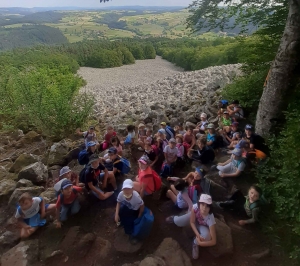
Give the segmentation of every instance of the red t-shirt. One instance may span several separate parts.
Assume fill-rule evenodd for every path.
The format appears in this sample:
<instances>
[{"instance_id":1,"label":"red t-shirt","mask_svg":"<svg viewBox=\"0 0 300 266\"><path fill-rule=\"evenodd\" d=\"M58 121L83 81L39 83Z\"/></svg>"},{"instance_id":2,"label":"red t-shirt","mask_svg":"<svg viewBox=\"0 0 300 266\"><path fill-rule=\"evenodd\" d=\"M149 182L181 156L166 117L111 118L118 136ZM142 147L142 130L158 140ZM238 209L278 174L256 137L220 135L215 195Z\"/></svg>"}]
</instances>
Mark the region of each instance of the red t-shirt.
<instances>
[{"instance_id":1,"label":"red t-shirt","mask_svg":"<svg viewBox=\"0 0 300 266\"><path fill-rule=\"evenodd\" d=\"M110 141L112 137L118 135L116 134L118 133L114 132L111 134L106 133L105 136L105 142L111 143L110 142Z\"/></svg>"},{"instance_id":2,"label":"red t-shirt","mask_svg":"<svg viewBox=\"0 0 300 266\"><path fill-rule=\"evenodd\" d=\"M76 195L72 190L70 197L66 198L64 195L63 200L63 204L67 205L72 203L77 197L77 193ZM60 209L61 205L60 194L57 199L56 206L57 209ZM83 190L83 188L75 186L73 186L73 190L74 189L79 193L81 193Z\"/></svg>"}]
</instances>

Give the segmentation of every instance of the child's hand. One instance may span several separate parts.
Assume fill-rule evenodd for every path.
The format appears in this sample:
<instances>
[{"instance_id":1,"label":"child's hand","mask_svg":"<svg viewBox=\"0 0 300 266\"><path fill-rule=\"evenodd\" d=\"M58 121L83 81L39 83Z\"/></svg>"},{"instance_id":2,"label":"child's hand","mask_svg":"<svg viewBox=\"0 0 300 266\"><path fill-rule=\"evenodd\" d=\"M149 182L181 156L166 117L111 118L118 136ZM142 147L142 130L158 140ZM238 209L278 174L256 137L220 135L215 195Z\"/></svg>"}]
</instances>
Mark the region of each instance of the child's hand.
<instances>
[{"instance_id":1,"label":"child's hand","mask_svg":"<svg viewBox=\"0 0 300 266\"><path fill-rule=\"evenodd\" d=\"M61 228L62 224L60 221L57 221L56 224L56 228Z\"/></svg>"},{"instance_id":2,"label":"child's hand","mask_svg":"<svg viewBox=\"0 0 300 266\"><path fill-rule=\"evenodd\" d=\"M120 220L119 216L116 212L115 217L115 222L118 224Z\"/></svg>"},{"instance_id":3,"label":"child's hand","mask_svg":"<svg viewBox=\"0 0 300 266\"><path fill-rule=\"evenodd\" d=\"M244 220L240 220L239 223L239 225L244 226L242 225L246 225L246 221Z\"/></svg>"}]
</instances>

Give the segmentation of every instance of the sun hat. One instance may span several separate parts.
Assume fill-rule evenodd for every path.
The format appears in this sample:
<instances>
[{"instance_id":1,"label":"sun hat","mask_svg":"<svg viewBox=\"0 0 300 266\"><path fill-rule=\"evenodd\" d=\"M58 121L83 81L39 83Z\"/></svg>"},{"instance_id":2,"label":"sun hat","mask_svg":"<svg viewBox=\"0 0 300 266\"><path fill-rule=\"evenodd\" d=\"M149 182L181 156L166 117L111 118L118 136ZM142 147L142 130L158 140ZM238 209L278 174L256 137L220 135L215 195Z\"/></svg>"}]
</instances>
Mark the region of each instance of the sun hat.
<instances>
[{"instance_id":1,"label":"sun hat","mask_svg":"<svg viewBox=\"0 0 300 266\"><path fill-rule=\"evenodd\" d=\"M210 123L209 125L208 123L207 129L214 129L215 128L214 124Z\"/></svg>"},{"instance_id":2,"label":"sun hat","mask_svg":"<svg viewBox=\"0 0 300 266\"><path fill-rule=\"evenodd\" d=\"M87 143L87 147L91 147L97 145L97 143L93 141L91 141Z\"/></svg>"},{"instance_id":3,"label":"sun hat","mask_svg":"<svg viewBox=\"0 0 300 266\"><path fill-rule=\"evenodd\" d=\"M138 160L138 161L145 165L149 164L149 160L148 156L144 155Z\"/></svg>"},{"instance_id":4,"label":"sun hat","mask_svg":"<svg viewBox=\"0 0 300 266\"><path fill-rule=\"evenodd\" d=\"M239 123L238 122L234 122L230 125L233 126L238 127Z\"/></svg>"},{"instance_id":5,"label":"sun hat","mask_svg":"<svg viewBox=\"0 0 300 266\"><path fill-rule=\"evenodd\" d=\"M173 138L172 137L169 141L169 143L176 143L176 140Z\"/></svg>"},{"instance_id":6,"label":"sun hat","mask_svg":"<svg viewBox=\"0 0 300 266\"><path fill-rule=\"evenodd\" d=\"M133 181L130 179L126 179L123 183L122 189L127 188L128 188L132 189L133 187Z\"/></svg>"},{"instance_id":7,"label":"sun hat","mask_svg":"<svg viewBox=\"0 0 300 266\"><path fill-rule=\"evenodd\" d=\"M202 177L204 176L204 170L202 168L198 167L195 169L198 174Z\"/></svg>"},{"instance_id":8,"label":"sun hat","mask_svg":"<svg viewBox=\"0 0 300 266\"><path fill-rule=\"evenodd\" d=\"M166 133L167 132L163 129L159 129L158 132L165 135Z\"/></svg>"},{"instance_id":9,"label":"sun hat","mask_svg":"<svg viewBox=\"0 0 300 266\"><path fill-rule=\"evenodd\" d=\"M118 151L117 150L115 147L112 147L108 149L108 153L111 154L117 154Z\"/></svg>"},{"instance_id":10,"label":"sun hat","mask_svg":"<svg viewBox=\"0 0 300 266\"><path fill-rule=\"evenodd\" d=\"M248 124L245 126L246 131L247 130L253 131L253 129L254 129L252 125Z\"/></svg>"},{"instance_id":11,"label":"sun hat","mask_svg":"<svg viewBox=\"0 0 300 266\"><path fill-rule=\"evenodd\" d=\"M99 160L99 156L96 154L94 154L90 156L89 159L89 164L91 164L91 163Z\"/></svg>"},{"instance_id":12,"label":"sun hat","mask_svg":"<svg viewBox=\"0 0 300 266\"><path fill-rule=\"evenodd\" d=\"M212 199L210 195L206 194L202 194L200 197L199 202L201 203L205 203L209 205L213 204L212 203Z\"/></svg>"},{"instance_id":13,"label":"sun hat","mask_svg":"<svg viewBox=\"0 0 300 266\"><path fill-rule=\"evenodd\" d=\"M62 190L70 186L73 186L73 183L69 180L67 179L63 181L61 185L61 188Z\"/></svg>"},{"instance_id":14,"label":"sun hat","mask_svg":"<svg viewBox=\"0 0 300 266\"><path fill-rule=\"evenodd\" d=\"M202 117L206 119L207 118L207 114L205 113L201 113L200 118L202 118Z\"/></svg>"},{"instance_id":15,"label":"sun hat","mask_svg":"<svg viewBox=\"0 0 300 266\"><path fill-rule=\"evenodd\" d=\"M166 122L161 122L160 125L162 125L166 126Z\"/></svg>"},{"instance_id":16,"label":"sun hat","mask_svg":"<svg viewBox=\"0 0 300 266\"><path fill-rule=\"evenodd\" d=\"M63 176L63 175L68 173L72 171L71 170L68 166L64 166L60 171L59 177L60 175L60 177Z\"/></svg>"},{"instance_id":17,"label":"sun hat","mask_svg":"<svg viewBox=\"0 0 300 266\"><path fill-rule=\"evenodd\" d=\"M236 148L232 151L232 155L233 154L237 156L241 156L242 154L242 153L241 149L237 148Z\"/></svg>"},{"instance_id":18,"label":"sun hat","mask_svg":"<svg viewBox=\"0 0 300 266\"><path fill-rule=\"evenodd\" d=\"M138 128L145 127L145 124L141 123L138 125Z\"/></svg>"}]
</instances>

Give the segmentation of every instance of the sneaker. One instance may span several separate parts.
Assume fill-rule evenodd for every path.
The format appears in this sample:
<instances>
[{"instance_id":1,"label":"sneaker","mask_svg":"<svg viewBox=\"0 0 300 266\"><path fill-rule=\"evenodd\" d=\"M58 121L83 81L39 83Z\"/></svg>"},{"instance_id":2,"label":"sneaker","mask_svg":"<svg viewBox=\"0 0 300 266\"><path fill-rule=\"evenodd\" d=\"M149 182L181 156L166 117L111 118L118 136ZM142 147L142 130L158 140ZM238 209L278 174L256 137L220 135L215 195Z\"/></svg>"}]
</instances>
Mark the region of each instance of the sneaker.
<instances>
[{"instance_id":1,"label":"sneaker","mask_svg":"<svg viewBox=\"0 0 300 266\"><path fill-rule=\"evenodd\" d=\"M199 246L193 242L195 241L193 240L192 255L193 259L195 259L195 260L199 258Z\"/></svg>"},{"instance_id":2,"label":"sneaker","mask_svg":"<svg viewBox=\"0 0 300 266\"><path fill-rule=\"evenodd\" d=\"M141 151L145 151L142 147L138 147L138 150Z\"/></svg>"},{"instance_id":3,"label":"sneaker","mask_svg":"<svg viewBox=\"0 0 300 266\"><path fill-rule=\"evenodd\" d=\"M173 224L174 222L174 216L170 216L166 218L166 222L170 224Z\"/></svg>"}]
</instances>

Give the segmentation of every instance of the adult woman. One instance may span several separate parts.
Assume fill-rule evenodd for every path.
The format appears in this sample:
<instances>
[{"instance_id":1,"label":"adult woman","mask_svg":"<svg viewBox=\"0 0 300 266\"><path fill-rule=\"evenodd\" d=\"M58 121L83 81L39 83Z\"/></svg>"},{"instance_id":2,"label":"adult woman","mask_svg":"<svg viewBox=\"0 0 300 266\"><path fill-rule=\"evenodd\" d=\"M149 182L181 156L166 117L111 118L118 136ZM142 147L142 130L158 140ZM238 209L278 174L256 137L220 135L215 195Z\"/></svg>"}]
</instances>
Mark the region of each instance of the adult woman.
<instances>
[{"instance_id":1,"label":"adult woman","mask_svg":"<svg viewBox=\"0 0 300 266\"><path fill-rule=\"evenodd\" d=\"M151 195L154 191L155 193L155 179L160 179L160 178L156 172L150 167L151 162L147 156L143 155L138 161L139 167L139 171L137 177L136 175L136 180L133 185L134 190L138 192L143 199L144 194L145 195Z\"/></svg>"},{"instance_id":2,"label":"adult woman","mask_svg":"<svg viewBox=\"0 0 300 266\"><path fill-rule=\"evenodd\" d=\"M200 198L199 203L193 205L193 209L191 213L190 222L192 228L196 236L193 241L192 255L194 259L198 259L199 255L199 246L204 247L208 247L216 245L217 240L216 235L216 229L214 216L212 212L212 197L206 194L202 194Z\"/></svg>"}]
</instances>

